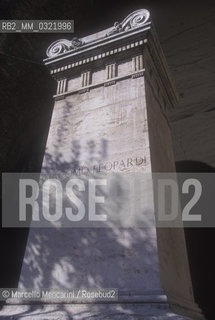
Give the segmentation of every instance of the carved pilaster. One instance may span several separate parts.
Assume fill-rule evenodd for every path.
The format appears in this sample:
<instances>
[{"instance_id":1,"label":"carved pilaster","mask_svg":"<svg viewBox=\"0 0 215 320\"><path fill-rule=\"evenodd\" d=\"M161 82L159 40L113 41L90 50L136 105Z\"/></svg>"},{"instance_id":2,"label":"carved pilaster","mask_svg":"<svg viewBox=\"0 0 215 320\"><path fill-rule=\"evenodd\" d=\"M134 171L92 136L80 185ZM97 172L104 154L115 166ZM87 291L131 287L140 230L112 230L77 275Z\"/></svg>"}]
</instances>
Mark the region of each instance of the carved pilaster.
<instances>
[{"instance_id":1,"label":"carved pilaster","mask_svg":"<svg viewBox=\"0 0 215 320\"><path fill-rule=\"evenodd\" d=\"M132 68L133 72L136 72L143 69L143 54L139 55L132 57Z\"/></svg>"},{"instance_id":2,"label":"carved pilaster","mask_svg":"<svg viewBox=\"0 0 215 320\"><path fill-rule=\"evenodd\" d=\"M57 94L61 94L66 92L67 90L67 80L66 78L64 79L58 80L57 83Z\"/></svg>"},{"instance_id":3,"label":"carved pilaster","mask_svg":"<svg viewBox=\"0 0 215 320\"><path fill-rule=\"evenodd\" d=\"M115 77L116 77L116 63L110 63L112 64L108 64L106 67L106 80L109 80Z\"/></svg>"},{"instance_id":4,"label":"carved pilaster","mask_svg":"<svg viewBox=\"0 0 215 320\"><path fill-rule=\"evenodd\" d=\"M86 71L82 73L81 76L81 87L85 87L90 85L91 81L91 73L90 71Z\"/></svg>"}]
</instances>

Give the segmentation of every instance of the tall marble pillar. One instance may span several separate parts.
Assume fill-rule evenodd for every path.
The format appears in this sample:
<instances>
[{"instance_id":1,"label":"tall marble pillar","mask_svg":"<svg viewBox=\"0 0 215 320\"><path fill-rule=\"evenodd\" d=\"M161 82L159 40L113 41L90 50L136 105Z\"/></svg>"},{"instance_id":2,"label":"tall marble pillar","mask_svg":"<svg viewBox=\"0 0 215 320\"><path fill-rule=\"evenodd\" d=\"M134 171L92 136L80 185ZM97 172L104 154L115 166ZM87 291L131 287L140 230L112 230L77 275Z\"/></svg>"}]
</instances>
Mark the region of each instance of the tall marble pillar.
<instances>
[{"instance_id":1,"label":"tall marble pillar","mask_svg":"<svg viewBox=\"0 0 215 320\"><path fill-rule=\"evenodd\" d=\"M96 166L107 172L117 173L120 180L120 174L131 173L175 172L170 127L166 113L169 108L173 108L178 99L169 74L165 59L159 44L147 10L142 9L132 13L120 23L115 23L113 27L107 29L80 39L60 40L51 44L47 51L47 57L44 62L57 82L57 89L54 97L55 101L43 165L43 170L57 171L78 170L83 172ZM113 225L108 228L67 228L31 229L20 279L20 286L31 288L36 287L49 288L119 288L119 301L138 302L163 301L166 293L169 304L178 312L201 318L201 313L194 300L183 229L159 228L156 236L156 225L146 228L121 228Z\"/></svg>"}]
</instances>

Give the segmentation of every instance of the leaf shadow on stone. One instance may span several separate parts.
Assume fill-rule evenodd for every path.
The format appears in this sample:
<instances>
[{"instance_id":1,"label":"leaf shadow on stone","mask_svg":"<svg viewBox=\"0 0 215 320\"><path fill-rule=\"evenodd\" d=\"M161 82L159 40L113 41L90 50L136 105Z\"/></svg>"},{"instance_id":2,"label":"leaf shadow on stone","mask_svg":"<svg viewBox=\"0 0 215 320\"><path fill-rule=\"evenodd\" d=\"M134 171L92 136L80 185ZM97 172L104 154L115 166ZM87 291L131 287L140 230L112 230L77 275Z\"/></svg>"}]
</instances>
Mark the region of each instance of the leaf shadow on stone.
<instances>
[{"instance_id":1,"label":"leaf shadow on stone","mask_svg":"<svg viewBox=\"0 0 215 320\"><path fill-rule=\"evenodd\" d=\"M19 282L19 286L25 288L93 289L98 288L118 288L120 293L134 291L144 294L152 293L160 290L160 282L158 272L157 248L155 231L149 228L122 228L111 223L107 226L105 222L101 228L62 228L58 227L48 228L31 228L29 236ZM45 153L42 173L50 175L60 172L67 176L78 169L81 164L80 160L81 146L78 140L71 141L70 156L66 161L60 147L65 134L65 126L72 107L70 103L65 103L62 116L59 120L61 124L58 129L56 145L54 145L54 153ZM58 304L54 311L46 312L47 306L35 305L28 306L28 310L15 315L14 319L21 319L33 311L35 319L37 314L44 317L58 311L63 312L65 319L76 319L77 314L73 314L67 310L67 304ZM132 317L133 309L129 304L125 304L121 307L114 304L108 305L92 305L92 311L95 315L91 315L91 319L98 318L101 313L107 314L107 307L109 313L122 314ZM121 211L121 199L125 198L122 178L118 173L116 181L115 190L117 196L114 205L115 212ZM99 155L99 160L105 160L108 154L108 141L104 140L102 150ZM94 149L89 147L88 161L90 165L92 159L97 159ZM88 310L85 318L85 311L81 311L80 320L89 318ZM101 187L98 191L98 195L105 196L105 192ZM89 202L87 191L83 199L84 204ZM89 143L92 147L96 142L91 139ZM91 173L90 178L97 177L96 173ZM81 177L87 181L90 176ZM101 205L99 213L104 213ZM5 316L5 320L10 318Z\"/></svg>"}]
</instances>

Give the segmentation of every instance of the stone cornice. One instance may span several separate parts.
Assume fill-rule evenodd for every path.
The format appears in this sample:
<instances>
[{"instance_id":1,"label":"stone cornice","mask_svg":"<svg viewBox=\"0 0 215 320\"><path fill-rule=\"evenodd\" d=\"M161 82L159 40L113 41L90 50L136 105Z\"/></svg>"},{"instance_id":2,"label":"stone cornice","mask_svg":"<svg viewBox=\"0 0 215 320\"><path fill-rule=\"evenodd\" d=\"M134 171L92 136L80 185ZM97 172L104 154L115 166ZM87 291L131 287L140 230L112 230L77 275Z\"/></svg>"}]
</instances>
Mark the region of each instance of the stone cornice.
<instances>
[{"instance_id":1,"label":"stone cornice","mask_svg":"<svg viewBox=\"0 0 215 320\"><path fill-rule=\"evenodd\" d=\"M54 66L55 67L51 69L50 73L54 75L55 74L60 72L64 72L69 69L81 66L85 64L88 64L94 61L95 61L109 57L128 50L131 49L136 48L143 45L144 44L144 40L137 40L124 45L123 45L119 43L119 46L114 48L114 49L110 48L106 48L103 52L98 54L98 51L96 50L95 51L91 50L88 57L82 57L76 53L76 55L75 54L72 54L72 56L68 56L66 57L68 60L59 59L61 60L59 61L63 62L63 64ZM72 61L68 61L70 57L74 59ZM92 49L96 49L97 47L96 47ZM76 56L75 60L74 55Z\"/></svg>"}]
</instances>

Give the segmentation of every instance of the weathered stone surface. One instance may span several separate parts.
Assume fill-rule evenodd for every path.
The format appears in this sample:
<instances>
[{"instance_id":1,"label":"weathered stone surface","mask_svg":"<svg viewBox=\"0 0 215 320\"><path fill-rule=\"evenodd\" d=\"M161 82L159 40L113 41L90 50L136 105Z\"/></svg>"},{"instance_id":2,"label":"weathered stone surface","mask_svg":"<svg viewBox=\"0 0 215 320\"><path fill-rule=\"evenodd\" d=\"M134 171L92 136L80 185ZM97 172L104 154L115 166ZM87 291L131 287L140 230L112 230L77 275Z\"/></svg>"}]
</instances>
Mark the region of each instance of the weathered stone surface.
<instances>
[{"instance_id":1,"label":"weathered stone surface","mask_svg":"<svg viewBox=\"0 0 215 320\"><path fill-rule=\"evenodd\" d=\"M109 305L105 304L93 305L80 304L68 305L42 305L38 306L34 305L14 306L12 305L4 307L0 313L0 319L5 320L86 320L84 319L93 320L143 320L141 319L148 320L189 320L189 318L177 315L170 311L166 304L149 304L125 304Z\"/></svg>"}]
</instances>

